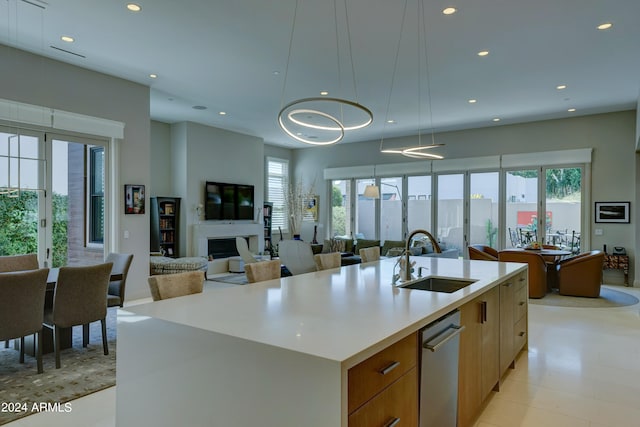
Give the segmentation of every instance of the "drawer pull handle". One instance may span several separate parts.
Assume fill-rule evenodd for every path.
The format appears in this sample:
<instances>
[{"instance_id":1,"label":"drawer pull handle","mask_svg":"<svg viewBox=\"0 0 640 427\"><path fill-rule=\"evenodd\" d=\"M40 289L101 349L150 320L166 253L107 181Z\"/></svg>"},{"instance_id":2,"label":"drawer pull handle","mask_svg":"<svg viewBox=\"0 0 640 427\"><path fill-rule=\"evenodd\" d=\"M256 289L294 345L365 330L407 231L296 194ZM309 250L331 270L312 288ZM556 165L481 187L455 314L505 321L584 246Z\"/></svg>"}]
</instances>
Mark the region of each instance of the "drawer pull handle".
<instances>
[{"instance_id":1,"label":"drawer pull handle","mask_svg":"<svg viewBox=\"0 0 640 427\"><path fill-rule=\"evenodd\" d=\"M522 277L518 280L521 282L525 281L527 279L523 277Z\"/></svg>"},{"instance_id":2,"label":"drawer pull handle","mask_svg":"<svg viewBox=\"0 0 640 427\"><path fill-rule=\"evenodd\" d=\"M527 303L524 301L522 301L518 304L521 306L525 305Z\"/></svg>"},{"instance_id":3,"label":"drawer pull handle","mask_svg":"<svg viewBox=\"0 0 640 427\"><path fill-rule=\"evenodd\" d=\"M503 286L508 287L512 286L512 283L510 282L506 283L504 283Z\"/></svg>"},{"instance_id":4,"label":"drawer pull handle","mask_svg":"<svg viewBox=\"0 0 640 427\"><path fill-rule=\"evenodd\" d=\"M396 426L400 422L400 418L395 418L392 420L383 427L392 427Z\"/></svg>"},{"instance_id":5,"label":"drawer pull handle","mask_svg":"<svg viewBox=\"0 0 640 427\"><path fill-rule=\"evenodd\" d=\"M400 366L400 362L396 361L395 361L391 363L391 364L379 371L380 374L385 375L387 374L399 366Z\"/></svg>"},{"instance_id":6,"label":"drawer pull handle","mask_svg":"<svg viewBox=\"0 0 640 427\"><path fill-rule=\"evenodd\" d=\"M526 334L527 333L523 331L519 333L520 338L521 337L524 337Z\"/></svg>"}]
</instances>

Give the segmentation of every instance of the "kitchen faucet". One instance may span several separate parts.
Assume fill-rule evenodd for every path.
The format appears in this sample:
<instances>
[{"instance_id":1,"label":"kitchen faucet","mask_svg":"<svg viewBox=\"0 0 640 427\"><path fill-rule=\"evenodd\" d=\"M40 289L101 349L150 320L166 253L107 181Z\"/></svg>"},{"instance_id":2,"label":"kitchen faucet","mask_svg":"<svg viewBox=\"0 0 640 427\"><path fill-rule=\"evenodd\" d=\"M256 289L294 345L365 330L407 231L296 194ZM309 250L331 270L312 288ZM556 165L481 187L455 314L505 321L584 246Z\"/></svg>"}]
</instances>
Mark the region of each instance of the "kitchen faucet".
<instances>
[{"instance_id":1,"label":"kitchen faucet","mask_svg":"<svg viewBox=\"0 0 640 427\"><path fill-rule=\"evenodd\" d=\"M404 256L404 270L401 262L401 281L408 281L412 280L412 268L410 260L410 246L411 240L415 235L419 234L423 234L427 236L431 243L433 247L434 252L441 253L442 251L439 245L434 237L428 231L421 229L417 229L410 232L406 240L405 248L403 256ZM420 274L421 276L421 270L419 270Z\"/></svg>"}]
</instances>

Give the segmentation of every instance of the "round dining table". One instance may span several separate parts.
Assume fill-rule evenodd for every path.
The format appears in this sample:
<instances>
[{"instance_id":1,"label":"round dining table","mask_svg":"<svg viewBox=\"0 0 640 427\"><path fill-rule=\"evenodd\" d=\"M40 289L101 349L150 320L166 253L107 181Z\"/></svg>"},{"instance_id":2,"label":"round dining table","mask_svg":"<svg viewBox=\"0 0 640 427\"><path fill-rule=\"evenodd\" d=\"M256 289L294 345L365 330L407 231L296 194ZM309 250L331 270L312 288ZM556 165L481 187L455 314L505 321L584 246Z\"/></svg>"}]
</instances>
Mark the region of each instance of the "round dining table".
<instances>
[{"instance_id":1,"label":"round dining table","mask_svg":"<svg viewBox=\"0 0 640 427\"><path fill-rule=\"evenodd\" d=\"M550 290L557 287L558 280L557 277L557 264L566 257L572 255L572 252L568 250L558 249L547 249L543 248L539 249L515 248L510 248L503 251L515 251L519 252L523 251L536 253L541 255L544 259L547 266L547 288Z\"/></svg>"}]
</instances>

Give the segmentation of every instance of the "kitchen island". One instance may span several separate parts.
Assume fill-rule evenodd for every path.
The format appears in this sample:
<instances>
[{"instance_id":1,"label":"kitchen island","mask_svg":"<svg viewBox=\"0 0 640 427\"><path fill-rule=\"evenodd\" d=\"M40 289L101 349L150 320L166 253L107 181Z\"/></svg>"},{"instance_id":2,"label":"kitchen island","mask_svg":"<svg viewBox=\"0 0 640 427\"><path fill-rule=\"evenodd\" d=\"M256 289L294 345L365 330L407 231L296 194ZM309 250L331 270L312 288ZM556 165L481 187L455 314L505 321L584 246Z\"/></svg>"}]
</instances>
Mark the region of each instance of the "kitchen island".
<instances>
[{"instance_id":1,"label":"kitchen island","mask_svg":"<svg viewBox=\"0 0 640 427\"><path fill-rule=\"evenodd\" d=\"M120 309L118 316L117 402L116 425L191 426L336 427L349 425L349 369L399 343L433 321L525 271L527 266L521 264L415 257L416 267L424 267L422 275L477 280L470 285L451 294L398 288L391 284L395 259L344 267L242 286L212 290L199 294Z\"/></svg>"}]
</instances>

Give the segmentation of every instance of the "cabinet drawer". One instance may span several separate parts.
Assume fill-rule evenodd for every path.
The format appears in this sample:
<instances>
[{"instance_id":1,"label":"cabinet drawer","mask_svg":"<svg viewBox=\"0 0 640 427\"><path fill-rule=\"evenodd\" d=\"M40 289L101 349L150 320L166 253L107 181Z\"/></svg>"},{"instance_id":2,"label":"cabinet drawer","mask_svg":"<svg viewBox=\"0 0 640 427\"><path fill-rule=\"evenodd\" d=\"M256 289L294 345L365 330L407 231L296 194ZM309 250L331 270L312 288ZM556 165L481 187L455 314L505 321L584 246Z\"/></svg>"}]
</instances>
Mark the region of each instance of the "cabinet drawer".
<instances>
[{"instance_id":1,"label":"cabinet drawer","mask_svg":"<svg viewBox=\"0 0 640 427\"><path fill-rule=\"evenodd\" d=\"M390 346L350 369L348 373L348 413L352 412L416 365L417 361L417 333L414 333Z\"/></svg>"},{"instance_id":2,"label":"cabinet drawer","mask_svg":"<svg viewBox=\"0 0 640 427\"><path fill-rule=\"evenodd\" d=\"M415 367L408 372L387 388L349 416L349 427L384 427L392 425L396 427L415 427L418 423L418 387L417 368Z\"/></svg>"},{"instance_id":3,"label":"cabinet drawer","mask_svg":"<svg viewBox=\"0 0 640 427\"><path fill-rule=\"evenodd\" d=\"M514 320L517 321L521 319L524 316L528 309L528 288L525 286L516 290L514 303L515 307Z\"/></svg>"},{"instance_id":4,"label":"cabinet drawer","mask_svg":"<svg viewBox=\"0 0 640 427\"><path fill-rule=\"evenodd\" d=\"M527 273L526 271L519 274L519 275L514 278L516 291L526 287L527 281Z\"/></svg>"},{"instance_id":5,"label":"cabinet drawer","mask_svg":"<svg viewBox=\"0 0 640 427\"><path fill-rule=\"evenodd\" d=\"M525 344L527 340L527 316L523 316L515 325L514 330L514 356L522 349Z\"/></svg>"}]
</instances>

